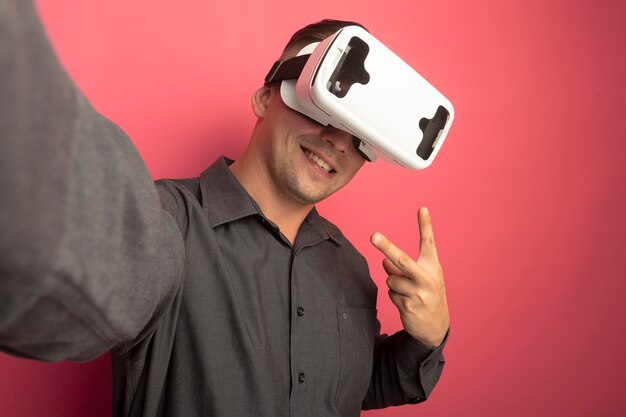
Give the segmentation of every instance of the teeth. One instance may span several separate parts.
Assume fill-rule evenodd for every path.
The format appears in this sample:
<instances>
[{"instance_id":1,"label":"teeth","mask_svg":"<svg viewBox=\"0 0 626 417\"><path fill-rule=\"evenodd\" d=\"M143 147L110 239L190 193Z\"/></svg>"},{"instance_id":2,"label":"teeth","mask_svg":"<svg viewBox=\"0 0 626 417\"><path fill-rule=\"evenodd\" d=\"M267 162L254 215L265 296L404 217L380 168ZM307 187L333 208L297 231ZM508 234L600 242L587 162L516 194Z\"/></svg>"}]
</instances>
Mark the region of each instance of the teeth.
<instances>
[{"instance_id":1,"label":"teeth","mask_svg":"<svg viewBox=\"0 0 626 417\"><path fill-rule=\"evenodd\" d=\"M305 150L305 155L310 159L317 163L317 164L327 172L331 172L331 167L324 161L316 155L313 153L307 150Z\"/></svg>"}]
</instances>

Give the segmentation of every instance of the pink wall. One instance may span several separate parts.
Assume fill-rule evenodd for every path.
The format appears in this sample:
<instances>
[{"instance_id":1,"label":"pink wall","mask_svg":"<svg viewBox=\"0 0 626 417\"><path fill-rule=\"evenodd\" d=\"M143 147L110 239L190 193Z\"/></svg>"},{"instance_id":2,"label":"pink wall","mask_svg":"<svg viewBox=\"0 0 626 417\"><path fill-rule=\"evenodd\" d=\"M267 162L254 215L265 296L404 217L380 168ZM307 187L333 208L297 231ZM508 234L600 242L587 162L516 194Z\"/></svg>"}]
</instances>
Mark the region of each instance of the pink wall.
<instances>
[{"instance_id":1,"label":"pink wall","mask_svg":"<svg viewBox=\"0 0 626 417\"><path fill-rule=\"evenodd\" d=\"M456 120L442 152L429 170L412 172L381 163L365 167L349 187L319 207L322 213L337 223L367 257L381 292L379 310L386 332L400 327L393 305L385 296L381 256L368 246L367 236L376 229L385 232L413 255L417 253L416 209L421 205L430 206L447 284L453 322L444 377L428 402L420 406L364 413L370 417L418 415L431 416L626 416L626 344L623 297L626 293L626 219L625 170L626 136L621 126L626 96L626 7L622 1L577 0L451 1L416 2L412 1L319 0L310 4L295 1L227 2L143 0L39 0L40 9L63 62L94 105L129 132L155 177L195 176L220 153L237 157L244 147L254 121L249 106L250 93L259 85L290 34L301 25L329 16L360 21L441 90L455 103ZM0 416L110 416L109 356L88 364L43 364L0 355Z\"/></svg>"}]
</instances>

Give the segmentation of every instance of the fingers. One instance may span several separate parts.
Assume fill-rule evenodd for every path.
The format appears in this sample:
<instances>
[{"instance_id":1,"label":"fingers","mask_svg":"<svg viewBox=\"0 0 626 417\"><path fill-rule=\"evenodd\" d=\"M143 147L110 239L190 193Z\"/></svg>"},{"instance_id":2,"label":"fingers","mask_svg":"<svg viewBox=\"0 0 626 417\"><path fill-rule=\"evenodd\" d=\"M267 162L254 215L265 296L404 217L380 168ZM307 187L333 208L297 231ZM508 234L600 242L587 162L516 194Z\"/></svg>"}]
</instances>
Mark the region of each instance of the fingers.
<instances>
[{"instance_id":1,"label":"fingers","mask_svg":"<svg viewBox=\"0 0 626 417\"><path fill-rule=\"evenodd\" d=\"M407 278L418 283L429 282L429 277L436 278L437 274L429 274L428 271L437 272L439 264L430 215L426 207L422 207L418 212L418 216L420 239L420 257L418 261L414 260L403 251L397 247L386 237L380 233L374 233L371 237L371 243L386 257L383 261L383 266L391 281L396 281L401 283L397 289L393 288L391 289L402 294L406 294L411 284L410 282L405 282L401 279L392 279L395 278Z\"/></svg>"},{"instance_id":2,"label":"fingers","mask_svg":"<svg viewBox=\"0 0 626 417\"><path fill-rule=\"evenodd\" d=\"M437 252L432 225L431 217L427 207L421 207L418 212L418 218L420 237L420 257L424 256L431 259L437 259Z\"/></svg>"},{"instance_id":3,"label":"fingers","mask_svg":"<svg viewBox=\"0 0 626 417\"><path fill-rule=\"evenodd\" d=\"M399 270L388 258L384 258L383 261L383 267L388 276L395 275L402 275L402 271Z\"/></svg>"},{"instance_id":4,"label":"fingers","mask_svg":"<svg viewBox=\"0 0 626 417\"><path fill-rule=\"evenodd\" d=\"M412 280L402 275L401 276L395 275L391 275L387 278L386 283L389 289L394 293L400 295L409 297L417 294L417 284Z\"/></svg>"},{"instance_id":5,"label":"fingers","mask_svg":"<svg viewBox=\"0 0 626 417\"><path fill-rule=\"evenodd\" d=\"M408 296L415 291L415 284L400 271L388 258L383 258L383 267L388 275L386 282L389 289L394 293L399 295Z\"/></svg>"},{"instance_id":6,"label":"fingers","mask_svg":"<svg viewBox=\"0 0 626 417\"><path fill-rule=\"evenodd\" d=\"M376 232L371 237L371 242L385 257L391 261L392 265L400 271L404 275L415 275L417 267L416 262L412 259L403 251L394 245L390 240L380 233Z\"/></svg>"},{"instance_id":7,"label":"fingers","mask_svg":"<svg viewBox=\"0 0 626 417\"><path fill-rule=\"evenodd\" d=\"M403 300L406 297L390 289L388 292L388 295L393 304L398 308L401 308Z\"/></svg>"}]
</instances>

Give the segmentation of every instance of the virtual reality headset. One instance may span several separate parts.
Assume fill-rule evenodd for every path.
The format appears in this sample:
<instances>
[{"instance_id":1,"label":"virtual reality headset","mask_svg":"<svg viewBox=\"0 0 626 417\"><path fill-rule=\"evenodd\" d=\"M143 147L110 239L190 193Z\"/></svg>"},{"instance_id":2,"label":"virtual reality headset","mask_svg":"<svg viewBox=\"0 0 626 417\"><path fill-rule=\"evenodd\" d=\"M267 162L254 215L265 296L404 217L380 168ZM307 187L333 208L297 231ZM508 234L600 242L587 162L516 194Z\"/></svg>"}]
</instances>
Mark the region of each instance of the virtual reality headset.
<instances>
[{"instance_id":1,"label":"virtual reality headset","mask_svg":"<svg viewBox=\"0 0 626 417\"><path fill-rule=\"evenodd\" d=\"M412 68L363 28L356 26L346 26L321 42L311 44L302 49L296 57L276 62L265 79L266 83L281 81L280 95L287 106L325 126L330 125L353 135L358 150L370 161L375 161L378 157L411 169L423 169L430 165L444 142L454 117L453 105L442 94Z\"/></svg>"}]
</instances>

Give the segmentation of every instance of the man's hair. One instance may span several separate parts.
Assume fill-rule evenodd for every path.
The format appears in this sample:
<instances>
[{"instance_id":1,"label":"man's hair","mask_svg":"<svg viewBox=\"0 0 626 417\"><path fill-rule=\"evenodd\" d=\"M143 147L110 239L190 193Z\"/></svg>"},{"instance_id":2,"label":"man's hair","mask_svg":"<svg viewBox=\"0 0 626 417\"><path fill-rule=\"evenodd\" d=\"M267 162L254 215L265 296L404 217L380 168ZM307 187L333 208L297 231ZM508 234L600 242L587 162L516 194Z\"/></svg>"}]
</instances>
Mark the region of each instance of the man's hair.
<instances>
[{"instance_id":1,"label":"man's hair","mask_svg":"<svg viewBox=\"0 0 626 417\"><path fill-rule=\"evenodd\" d=\"M336 32L343 27L353 25L359 26L367 30L364 26L357 22L329 19L326 19L306 26L294 33L285 48L280 58L283 59L295 56L302 48L309 44L322 41Z\"/></svg>"}]
</instances>

